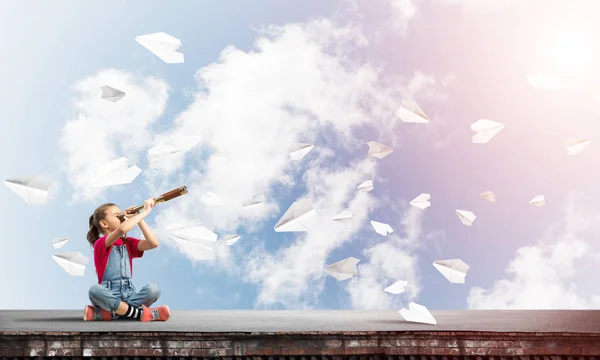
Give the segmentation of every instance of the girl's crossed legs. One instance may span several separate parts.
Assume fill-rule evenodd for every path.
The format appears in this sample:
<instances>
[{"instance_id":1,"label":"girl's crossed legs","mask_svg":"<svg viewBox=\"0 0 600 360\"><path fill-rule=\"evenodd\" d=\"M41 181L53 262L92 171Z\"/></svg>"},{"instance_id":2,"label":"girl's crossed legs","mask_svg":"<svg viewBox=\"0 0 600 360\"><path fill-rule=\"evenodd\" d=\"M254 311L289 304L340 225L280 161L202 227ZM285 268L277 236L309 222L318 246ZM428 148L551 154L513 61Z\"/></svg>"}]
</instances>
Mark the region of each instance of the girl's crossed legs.
<instances>
[{"instance_id":1,"label":"girl's crossed legs","mask_svg":"<svg viewBox=\"0 0 600 360\"><path fill-rule=\"evenodd\" d=\"M119 288L110 289L106 286L102 284L96 284L91 287L89 291L89 297L91 302L97 307L107 312L114 314L113 319L125 316L130 308L139 309L143 306L148 307L157 301L161 294L160 289L157 284L151 282L136 292L132 286L125 286L122 290ZM159 320L166 321L170 316L170 312L167 306L163 306L156 309L150 309L152 316L152 320Z\"/></svg>"}]
</instances>

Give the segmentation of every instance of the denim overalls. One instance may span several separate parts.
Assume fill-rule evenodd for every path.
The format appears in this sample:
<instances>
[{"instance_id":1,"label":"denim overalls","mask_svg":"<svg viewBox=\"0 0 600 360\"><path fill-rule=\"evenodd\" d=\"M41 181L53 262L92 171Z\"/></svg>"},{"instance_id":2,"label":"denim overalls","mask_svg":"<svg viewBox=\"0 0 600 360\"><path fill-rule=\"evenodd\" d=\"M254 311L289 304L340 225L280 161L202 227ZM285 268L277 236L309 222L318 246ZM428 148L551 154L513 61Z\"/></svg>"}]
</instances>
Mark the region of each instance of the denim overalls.
<instances>
[{"instance_id":1,"label":"denim overalls","mask_svg":"<svg viewBox=\"0 0 600 360\"><path fill-rule=\"evenodd\" d=\"M104 274L101 283L93 285L89 291L89 297L92 304L114 314L122 300L124 302L139 309L142 305L149 306L155 302L160 296L160 289L155 283L151 283L145 286L138 292L133 284L131 280L131 274L130 259L127 247L124 243L123 245L112 245ZM118 314L113 317L118 319Z\"/></svg>"}]
</instances>

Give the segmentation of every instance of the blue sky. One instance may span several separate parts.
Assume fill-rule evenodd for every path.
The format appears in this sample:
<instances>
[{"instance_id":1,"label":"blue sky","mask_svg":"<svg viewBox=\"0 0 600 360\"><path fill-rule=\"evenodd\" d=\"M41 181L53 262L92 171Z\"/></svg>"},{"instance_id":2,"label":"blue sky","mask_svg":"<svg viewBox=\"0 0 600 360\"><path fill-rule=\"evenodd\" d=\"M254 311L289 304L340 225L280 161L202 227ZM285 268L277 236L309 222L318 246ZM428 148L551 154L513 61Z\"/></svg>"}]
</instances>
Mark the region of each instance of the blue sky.
<instances>
[{"instance_id":1,"label":"blue sky","mask_svg":"<svg viewBox=\"0 0 600 360\"><path fill-rule=\"evenodd\" d=\"M407 2L354 0L323 3L314 1L183 2L130 2L110 7L102 3L60 1L28 7L16 2L2 5L0 25L10 36L2 45L0 115L3 135L2 178L38 173L56 180L59 191L46 206L30 206L6 188L0 195L3 204L4 250L0 256L0 285L19 296L0 298L0 308L80 309L88 302L87 289L96 281L92 261L83 277L70 277L51 259L53 237L70 238L61 252L79 251L94 261L85 239L88 217L97 205L110 201L125 207L184 184L191 190L185 197L157 206L147 221L161 234L162 246L134 262L134 281L138 287L154 280L164 291L160 301L175 310L193 309L312 308L322 309L401 308L413 301L433 309L496 308L587 308L600 306L590 271L599 265L595 203L598 199L594 140L579 156L566 156L564 143L569 136L599 137L599 104L594 101L594 84L600 73L590 65L598 56L596 49L581 54L578 67L556 62L547 24L563 11L579 24L591 24L589 3L575 2L566 11L558 1L531 23L529 7L508 1L506 6L473 8L473 2L436 0ZM92 161L78 170L65 165L74 155L61 147L61 141L68 141L79 153L110 153L111 159L124 156L145 170L133 183L86 196L76 177L98 165ZM178 250L161 229L175 221L206 225L218 234L239 233L242 239L214 263L195 261ZM203 141L187 154L184 164L166 173L147 170L146 152L157 136L193 133ZM275 233L272 228L293 201L307 195L316 203L320 221L310 233ZM135 36L162 31L182 40L185 64L167 65L134 41ZM432 267L433 260L460 258L471 266L465 284L451 284ZM403 124L391 115L404 97L417 101L433 121L425 125ZM471 144L470 124L482 117L505 123L506 128L486 145ZM360 258L358 277L340 283L322 272L324 266L350 256ZM550 91L527 84L527 75L542 67L563 78L566 90ZM234 206L257 190L268 198L266 209L245 218ZM97 89L106 82L128 86L126 100L113 104L95 99ZM291 141L312 142L316 147L299 163L288 163L286 148ZM384 159L368 158L366 142L373 140L395 147L395 151ZM228 199L223 209L210 208L198 199L211 188ZM356 216L350 225L334 226L325 218L351 206ZM119 109L132 115L127 130L112 131L108 125ZM408 202L422 192L432 193L432 206L424 211L409 208ZM415 287L396 297L381 290L395 280L407 280ZM76 134L64 131L75 118L104 132ZM454 209L472 210L478 217L472 228L460 224ZM368 220L390 223L395 232L385 237L374 232ZM367 194L355 192L356 185L373 178L375 189ZM549 202L539 209L526 203L537 194L545 194ZM146 85L149 76L169 89L167 96ZM487 189L496 192L499 201L489 204L478 196ZM265 35L262 29L274 24L277 34ZM570 34L568 21L556 30ZM586 32L571 35L583 43ZM290 105L295 111L279 110Z\"/></svg>"}]
</instances>

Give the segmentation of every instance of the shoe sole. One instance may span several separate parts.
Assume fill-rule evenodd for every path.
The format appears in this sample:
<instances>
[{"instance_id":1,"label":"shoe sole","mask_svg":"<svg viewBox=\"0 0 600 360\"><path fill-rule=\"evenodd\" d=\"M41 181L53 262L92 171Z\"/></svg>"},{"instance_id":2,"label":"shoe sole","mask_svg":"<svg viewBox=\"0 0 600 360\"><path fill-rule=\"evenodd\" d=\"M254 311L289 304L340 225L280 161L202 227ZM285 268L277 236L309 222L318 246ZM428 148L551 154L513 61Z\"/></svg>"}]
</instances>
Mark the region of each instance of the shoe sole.
<instances>
[{"instance_id":1,"label":"shoe sole","mask_svg":"<svg viewBox=\"0 0 600 360\"><path fill-rule=\"evenodd\" d=\"M87 318L87 314L89 309L90 308L86 306L85 310L84 311L83 321L87 321L86 318Z\"/></svg>"},{"instance_id":2,"label":"shoe sole","mask_svg":"<svg viewBox=\"0 0 600 360\"><path fill-rule=\"evenodd\" d=\"M166 320L163 321L167 321L169 320L171 316L171 312L169 307L165 305L165 309L166 308L168 312L168 316Z\"/></svg>"}]
</instances>

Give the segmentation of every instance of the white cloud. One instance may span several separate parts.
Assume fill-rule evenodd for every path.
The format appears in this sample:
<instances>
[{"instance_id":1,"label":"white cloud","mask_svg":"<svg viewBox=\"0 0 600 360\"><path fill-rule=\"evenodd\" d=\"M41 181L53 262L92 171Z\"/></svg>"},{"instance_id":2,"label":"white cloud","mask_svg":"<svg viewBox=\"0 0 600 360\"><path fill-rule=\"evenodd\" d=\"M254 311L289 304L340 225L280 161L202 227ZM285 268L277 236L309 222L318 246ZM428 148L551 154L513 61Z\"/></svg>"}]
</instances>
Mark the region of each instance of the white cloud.
<instances>
[{"instance_id":1,"label":"white cloud","mask_svg":"<svg viewBox=\"0 0 600 360\"><path fill-rule=\"evenodd\" d=\"M124 156L134 163L138 161L138 151L146 148L149 144L150 136L148 127L156 121L164 111L168 95L168 87L166 83L153 77L139 78L129 73L109 68L80 81L75 87L78 96L74 101L76 116L66 122L62 130L60 145L66 156L66 165L64 169L68 180L74 191L71 202L96 200L105 190L101 188L92 188L87 185L95 178L97 169L112 160ZM126 92L126 96L117 102L112 103L100 98L102 85L108 85Z\"/></svg>"},{"instance_id":2,"label":"white cloud","mask_svg":"<svg viewBox=\"0 0 600 360\"><path fill-rule=\"evenodd\" d=\"M350 297L353 308L360 309L387 309L400 305L400 300L406 298L410 301L415 300L421 289L418 276L416 251L419 246L422 234L421 219L424 211L411 207L406 212L401 222L402 228L387 236L385 241L368 248L363 253L368 257L359 264L359 275L350 280L346 289ZM384 288L399 280L407 281L406 292L401 295L392 295L384 291ZM403 237L394 234L399 232L403 232Z\"/></svg>"},{"instance_id":3,"label":"white cloud","mask_svg":"<svg viewBox=\"0 0 600 360\"><path fill-rule=\"evenodd\" d=\"M560 223L552 227L538 245L523 247L518 250L516 258L511 261L506 270L510 278L496 281L491 289L472 287L467 301L470 308L475 309L555 309L600 308L600 295L585 294L576 282L586 276L577 271L591 260L597 261L598 246L594 245L598 230L592 227L598 222L598 216L582 216L581 211L572 205L567 208L566 216Z\"/></svg>"}]
</instances>

